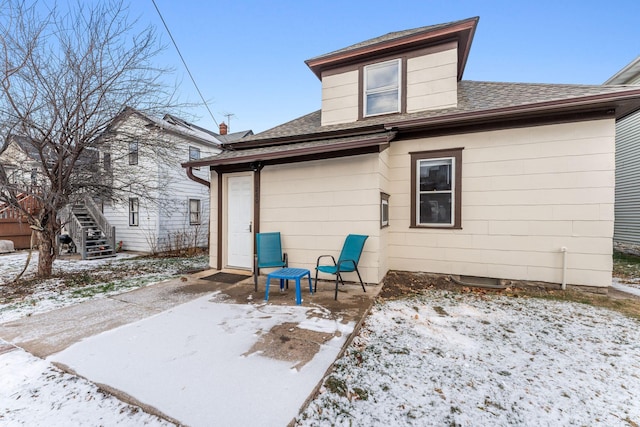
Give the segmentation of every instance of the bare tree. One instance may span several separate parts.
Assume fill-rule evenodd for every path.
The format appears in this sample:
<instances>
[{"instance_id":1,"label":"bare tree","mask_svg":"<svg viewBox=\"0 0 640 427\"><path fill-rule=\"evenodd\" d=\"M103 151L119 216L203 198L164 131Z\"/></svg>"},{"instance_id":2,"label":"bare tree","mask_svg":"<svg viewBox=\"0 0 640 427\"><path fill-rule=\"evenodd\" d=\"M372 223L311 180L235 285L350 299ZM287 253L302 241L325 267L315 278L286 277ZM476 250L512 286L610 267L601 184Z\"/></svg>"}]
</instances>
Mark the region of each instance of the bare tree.
<instances>
[{"instance_id":1,"label":"bare tree","mask_svg":"<svg viewBox=\"0 0 640 427\"><path fill-rule=\"evenodd\" d=\"M16 0L0 1L0 124L0 155L14 138L20 138L29 148L37 162L40 173L38 180L16 179L16 171L9 171L0 164L0 202L20 210L36 233L39 246L38 276L50 276L56 253L56 238L62 225L56 214L64 207L87 194L117 198L118 190L132 189L131 182L137 182L137 191L144 195L150 191L138 177L118 177L117 186L108 175L113 172L99 166L99 151L106 148L112 153L127 153L127 148L116 149L115 144L127 144L134 136L140 144L153 146L148 139L133 133L128 137L104 138L114 130L113 120L128 106L138 111L154 113L168 108L172 96L160 80L168 70L154 66L153 59L161 49L153 27L137 30L137 23L129 19L127 10L120 1L79 2L63 12L56 6L42 14L41 9ZM37 199L40 209L35 213L19 202L26 194ZM162 153L155 147L157 155L167 155L168 149Z\"/></svg>"}]
</instances>

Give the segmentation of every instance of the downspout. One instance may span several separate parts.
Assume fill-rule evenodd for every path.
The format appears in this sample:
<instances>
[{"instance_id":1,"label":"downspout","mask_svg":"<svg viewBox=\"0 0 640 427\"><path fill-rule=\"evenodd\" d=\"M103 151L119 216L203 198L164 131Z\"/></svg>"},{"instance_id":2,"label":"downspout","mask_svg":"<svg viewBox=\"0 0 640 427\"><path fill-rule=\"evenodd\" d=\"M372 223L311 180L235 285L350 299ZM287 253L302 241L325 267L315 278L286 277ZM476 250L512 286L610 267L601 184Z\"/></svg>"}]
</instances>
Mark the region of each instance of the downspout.
<instances>
[{"instance_id":1,"label":"downspout","mask_svg":"<svg viewBox=\"0 0 640 427\"><path fill-rule=\"evenodd\" d=\"M562 290L566 290L566 282L567 262L567 252L568 254L567 248L563 246L560 250L562 254L562 279L561 288Z\"/></svg>"},{"instance_id":2,"label":"downspout","mask_svg":"<svg viewBox=\"0 0 640 427\"><path fill-rule=\"evenodd\" d=\"M186 171L188 178L196 182L206 186L210 188L210 182L203 179L194 175L193 172L193 167L189 166Z\"/></svg>"}]
</instances>

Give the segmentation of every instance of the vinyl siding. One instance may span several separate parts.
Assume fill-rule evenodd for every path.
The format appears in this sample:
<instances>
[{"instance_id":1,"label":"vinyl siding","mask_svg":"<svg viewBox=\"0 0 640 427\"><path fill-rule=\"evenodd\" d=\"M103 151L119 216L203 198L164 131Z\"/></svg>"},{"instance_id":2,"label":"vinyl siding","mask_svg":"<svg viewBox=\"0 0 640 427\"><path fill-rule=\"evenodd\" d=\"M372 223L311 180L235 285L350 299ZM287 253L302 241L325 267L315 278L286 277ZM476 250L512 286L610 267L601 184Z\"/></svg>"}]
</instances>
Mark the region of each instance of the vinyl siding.
<instances>
[{"instance_id":1,"label":"vinyl siding","mask_svg":"<svg viewBox=\"0 0 640 427\"><path fill-rule=\"evenodd\" d=\"M635 245L640 245L640 113L636 113L619 121L616 125L616 165L615 222L614 241Z\"/></svg>"},{"instance_id":2,"label":"vinyl siding","mask_svg":"<svg viewBox=\"0 0 640 427\"><path fill-rule=\"evenodd\" d=\"M322 125L355 122L358 118L358 71L355 70L333 75L323 76L322 81Z\"/></svg>"},{"instance_id":3,"label":"vinyl siding","mask_svg":"<svg viewBox=\"0 0 640 427\"><path fill-rule=\"evenodd\" d=\"M155 189L145 198L132 193L124 195L125 203L105 204L104 213L109 222L116 227L116 241L123 241L123 249L132 251L147 252L161 251L174 248L179 241L188 241L190 246L197 240L197 246L206 247L208 243L209 201L209 188L189 179L180 164L189 160L189 146L198 147L203 158L220 152L217 148L167 132L148 131L140 137L146 142L139 145L138 165L128 165L127 145L112 149L112 165L116 181L119 173L130 173L132 170L140 176L140 181L148 182L148 186ZM140 226L129 226L129 210L127 201L129 197L138 197L140 201ZM189 225L189 199L197 199L201 201L201 226ZM122 125L130 129L145 129L146 122L139 119L134 116ZM193 174L208 181L209 177L208 168L202 168ZM165 147L162 152L154 151L160 147Z\"/></svg>"},{"instance_id":4,"label":"vinyl siding","mask_svg":"<svg viewBox=\"0 0 640 427\"><path fill-rule=\"evenodd\" d=\"M407 59L407 82L406 86L407 96L407 112L411 113L420 111L456 107L457 103L457 48L414 58Z\"/></svg>"},{"instance_id":5,"label":"vinyl siding","mask_svg":"<svg viewBox=\"0 0 640 427\"><path fill-rule=\"evenodd\" d=\"M290 266L314 270L318 255L330 254L337 258L345 238L349 234L364 234L369 236L359 265L359 269L365 282L377 283L386 272L381 262L379 214L380 192L380 162L377 154L265 167L261 173L260 232L278 231L282 233L283 250L288 253ZM358 280L354 272L346 275L346 280Z\"/></svg>"},{"instance_id":6,"label":"vinyl siding","mask_svg":"<svg viewBox=\"0 0 640 427\"><path fill-rule=\"evenodd\" d=\"M389 150L390 185L389 269L419 271L559 283L562 279L562 246L568 249L567 283L571 284L604 287L611 284L614 186L614 120L593 121L394 142ZM452 148L464 147L462 155L462 229L410 229L410 152Z\"/></svg>"}]
</instances>

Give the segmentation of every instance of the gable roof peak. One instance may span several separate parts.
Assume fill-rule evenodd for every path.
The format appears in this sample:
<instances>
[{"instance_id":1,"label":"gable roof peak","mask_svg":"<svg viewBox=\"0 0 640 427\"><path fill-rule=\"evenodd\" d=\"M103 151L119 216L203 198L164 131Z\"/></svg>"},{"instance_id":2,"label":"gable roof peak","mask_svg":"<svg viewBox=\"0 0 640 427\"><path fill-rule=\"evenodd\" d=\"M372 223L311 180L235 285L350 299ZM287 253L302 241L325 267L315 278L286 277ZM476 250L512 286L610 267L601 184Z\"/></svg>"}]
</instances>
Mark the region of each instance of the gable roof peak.
<instances>
[{"instance_id":1,"label":"gable roof peak","mask_svg":"<svg viewBox=\"0 0 640 427\"><path fill-rule=\"evenodd\" d=\"M426 47L454 40L458 41L458 80L462 79L462 75L479 17L472 17L467 19L415 28L406 30L391 32L381 36L366 40L332 52L312 58L305 61L308 67L320 78L323 71L345 65L368 60L377 57L391 54L395 52Z\"/></svg>"}]
</instances>

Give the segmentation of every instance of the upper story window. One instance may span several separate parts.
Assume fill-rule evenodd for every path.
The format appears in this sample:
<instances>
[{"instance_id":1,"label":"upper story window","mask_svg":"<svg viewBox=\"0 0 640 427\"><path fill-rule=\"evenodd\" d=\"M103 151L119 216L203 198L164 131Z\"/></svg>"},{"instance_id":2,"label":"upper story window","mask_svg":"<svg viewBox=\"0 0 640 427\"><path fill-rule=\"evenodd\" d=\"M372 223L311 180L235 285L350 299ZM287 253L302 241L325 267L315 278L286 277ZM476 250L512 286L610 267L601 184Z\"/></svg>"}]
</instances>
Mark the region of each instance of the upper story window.
<instances>
[{"instance_id":1,"label":"upper story window","mask_svg":"<svg viewBox=\"0 0 640 427\"><path fill-rule=\"evenodd\" d=\"M137 140L129 143L129 165L137 165L138 163L138 153L139 149Z\"/></svg>"},{"instance_id":2,"label":"upper story window","mask_svg":"<svg viewBox=\"0 0 640 427\"><path fill-rule=\"evenodd\" d=\"M111 154L109 153L104 153L103 158L103 168L105 172L111 172Z\"/></svg>"},{"instance_id":3,"label":"upper story window","mask_svg":"<svg viewBox=\"0 0 640 427\"><path fill-rule=\"evenodd\" d=\"M192 161L199 160L201 157L199 148L190 146L189 149L189 161ZM195 167L194 169L199 170L199 167Z\"/></svg>"},{"instance_id":4,"label":"upper story window","mask_svg":"<svg viewBox=\"0 0 640 427\"><path fill-rule=\"evenodd\" d=\"M199 160L200 158L200 149L196 147L191 147L190 145L189 150L189 161Z\"/></svg>"},{"instance_id":5,"label":"upper story window","mask_svg":"<svg viewBox=\"0 0 640 427\"><path fill-rule=\"evenodd\" d=\"M368 116L399 112L401 105L400 99L401 89L401 60L397 59L380 63L369 65L364 68L364 117Z\"/></svg>"}]
</instances>

